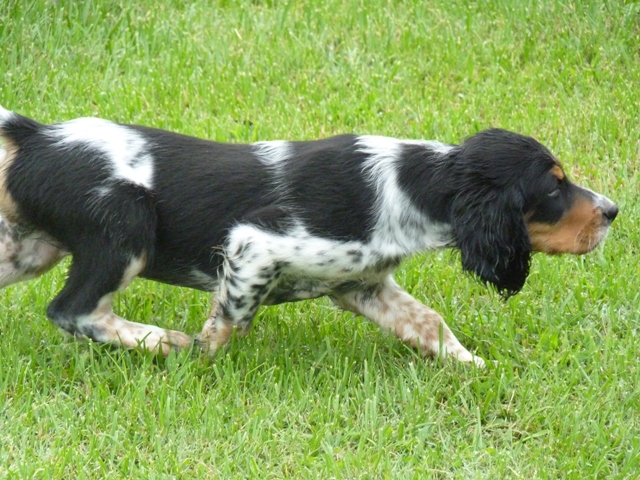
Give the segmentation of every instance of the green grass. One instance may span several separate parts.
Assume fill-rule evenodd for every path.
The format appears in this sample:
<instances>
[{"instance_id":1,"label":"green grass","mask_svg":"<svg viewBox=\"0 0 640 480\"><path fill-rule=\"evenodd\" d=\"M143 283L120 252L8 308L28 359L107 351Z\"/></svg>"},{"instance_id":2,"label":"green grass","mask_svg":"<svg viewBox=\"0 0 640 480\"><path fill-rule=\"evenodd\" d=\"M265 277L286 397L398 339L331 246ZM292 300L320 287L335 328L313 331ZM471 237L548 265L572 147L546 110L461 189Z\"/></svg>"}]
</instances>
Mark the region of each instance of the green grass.
<instances>
[{"instance_id":1,"label":"green grass","mask_svg":"<svg viewBox=\"0 0 640 480\"><path fill-rule=\"evenodd\" d=\"M482 128L499 126L536 136L556 153L576 181L609 195L622 210L604 247L585 257L535 257L529 281L521 293L506 302L461 273L458 255L447 252L433 252L404 263L397 280L418 298L442 313L465 346L496 364L483 371L459 365L425 361L366 321L349 317L322 300L261 310L250 337L237 341L212 361L187 352L164 359L64 339L44 316L46 305L64 281L64 265L38 280L0 291L0 477L19 478L549 478L637 478L640 474L639 266L640 4L632 2L500 0L460 1L439 0L209 1L5 1L0 4L0 105L46 122L95 115L119 121L144 124L223 141L315 138L336 133L354 132L456 142ZM138 281L115 302L122 316L196 333L206 317L209 301L206 294Z\"/></svg>"}]
</instances>

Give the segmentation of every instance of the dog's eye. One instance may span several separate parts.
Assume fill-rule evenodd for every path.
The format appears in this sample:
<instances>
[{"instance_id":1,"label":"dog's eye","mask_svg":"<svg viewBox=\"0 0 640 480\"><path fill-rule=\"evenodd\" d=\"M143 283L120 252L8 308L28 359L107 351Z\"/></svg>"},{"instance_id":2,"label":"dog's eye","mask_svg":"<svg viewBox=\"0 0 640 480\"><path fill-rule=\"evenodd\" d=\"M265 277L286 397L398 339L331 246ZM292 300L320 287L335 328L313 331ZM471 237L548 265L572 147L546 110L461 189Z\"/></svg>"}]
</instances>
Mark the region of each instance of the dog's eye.
<instances>
[{"instance_id":1,"label":"dog's eye","mask_svg":"<svg viewBox=\"0 0 640 480\"><path fill-rule=\"evenodd\" d=\"M554 198L558 197L560 193L560 189L556 189L547 195L550 196L548 197Z\"/></svg>"}]
</instances>

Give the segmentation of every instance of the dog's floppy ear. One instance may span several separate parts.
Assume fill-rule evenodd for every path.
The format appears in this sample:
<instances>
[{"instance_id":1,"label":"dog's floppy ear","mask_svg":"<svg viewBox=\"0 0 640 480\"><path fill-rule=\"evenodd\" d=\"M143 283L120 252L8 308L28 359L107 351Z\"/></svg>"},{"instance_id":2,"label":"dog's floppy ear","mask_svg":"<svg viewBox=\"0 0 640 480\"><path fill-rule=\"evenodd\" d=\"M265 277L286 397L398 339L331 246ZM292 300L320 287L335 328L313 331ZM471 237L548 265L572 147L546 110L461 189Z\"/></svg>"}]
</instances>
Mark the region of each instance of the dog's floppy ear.
<instances>
[{"instance_id":1,"label":"dog's floppy ear","mask_svg":"<svg viewBox=\"0 0 640 480\"><path fill-rule=\"evenodd\" d=\"M505 297L511 296L521 290L529 273L530 259L532 250L522 211L524 200L521 193L514 187L505 189L495 188L472 181L455 197L452 207L452 223L453 233L461 253L463 270L474 272L482 281L493 285Z\"/></svg>"}]
</instances>

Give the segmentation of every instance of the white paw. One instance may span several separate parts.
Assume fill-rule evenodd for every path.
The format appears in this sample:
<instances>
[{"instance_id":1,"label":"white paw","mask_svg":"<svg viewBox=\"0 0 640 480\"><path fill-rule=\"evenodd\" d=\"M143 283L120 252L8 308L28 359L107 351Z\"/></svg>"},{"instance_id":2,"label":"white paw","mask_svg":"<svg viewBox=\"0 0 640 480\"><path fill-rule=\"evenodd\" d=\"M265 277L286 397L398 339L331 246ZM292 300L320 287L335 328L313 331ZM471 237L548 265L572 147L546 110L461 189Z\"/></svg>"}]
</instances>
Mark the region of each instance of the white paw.
<instances>
[{"instance_id":1,"label":"white paw","mask_svg":"<svg viewBox=\"0 0 640 480\"><path fill-rule=\"evenodd\" d=\"M461 362L468 363L473 363L479 368L485 368L486 366L485 361L480 357L474 355L465 349L460 351L448 351L448 357L451 357Z\"/></svg>"}]
</instances>

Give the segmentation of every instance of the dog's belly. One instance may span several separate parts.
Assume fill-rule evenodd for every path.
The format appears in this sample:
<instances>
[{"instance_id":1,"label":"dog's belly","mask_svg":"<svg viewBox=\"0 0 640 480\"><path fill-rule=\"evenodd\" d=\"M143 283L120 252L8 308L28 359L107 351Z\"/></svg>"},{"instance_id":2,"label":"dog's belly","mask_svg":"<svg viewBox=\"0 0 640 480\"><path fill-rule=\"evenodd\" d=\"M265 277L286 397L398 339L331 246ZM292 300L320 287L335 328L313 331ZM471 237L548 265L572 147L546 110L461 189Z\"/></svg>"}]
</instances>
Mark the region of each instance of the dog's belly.
<instances>
[{"instance_id":1,"label":"dog's belly","mask_svg":"<svg viewBox=\"0 0 640 480\"><path fill-rule=\"evenodd\" d=\"M316 298L327 295L335 290L336 286L335 282L324 281L311 278L303 278L287 276L280 279L268 295L264 302L265 305L274 305L288 302L292 302Z\"/></svg>"},{"instance_id":2,"label":"dog's belly","mask_svg":"<svg viewBox=\"0 0 640 480\"><path fill-rule=\"evenodd\" d=\"M171 285L191 288L204 291L213 292L218 289L218 280L215 271L211 272L206 272L202 269L186 265L170 265L159 267L155 265L141 273L140 277Z\"/></svg>"},{"instance_id":3,"label":"dog's belly","mask_svg":"<svg viewBox=\"0 0 640 480\"><path fill-rule=\"evenodd\" d=\"M379 278L366 276L357 276L338 278L329 280L302 276L286 275L279 279L263 303L265 305L275 305L283 303L300 301L317 298L337 293L345 293L351 290L365 288L371 285L376 284Z\"/></svg>"}]
</instances>

